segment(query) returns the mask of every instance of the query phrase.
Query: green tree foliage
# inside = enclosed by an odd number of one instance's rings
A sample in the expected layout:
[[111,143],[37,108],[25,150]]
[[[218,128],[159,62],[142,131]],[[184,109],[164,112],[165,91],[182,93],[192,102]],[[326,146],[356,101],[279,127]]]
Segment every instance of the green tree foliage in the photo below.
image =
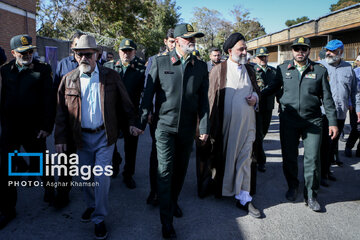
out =
[[265,29],[256,18],[250,18],[250,14],[249,10],[245,9],[240,5],[234,7],[234,10],[230,11],[235,18],[235,22],[233,25],[233,31],[235,32],[239,32],[243,34],[246,40],[249,40],[266,34]]
[[199,8],[194,8],[194,16],[191,22],[195,29],[204,33],[206,35],[202,38],[198,39],[198,49],[203,60],[209,60],[209,52],[208,52],[211,47],[217,47],[221,49],[223,44],[230,34],[234,32],[239,32],[243,34],[247,40],[249,40],[266,34],[265,29],[259,22],[256,18],[251,18],[248,10],[240,6],[235,6],[234,9],[230,13],[234,18],[235,22],[231,22],[223,18],[223,17],[219,11],[206,8],[207,7]]
[[287,20],[285,23],[285,25],[289,27],[297,24],[303,22],[310,20],[307,16],[303,16],[303,17],[296,18],[295,20]]
[[336,4],[332,4],[330,7],[330,10],[331,12],[336,11],[343,8],[359,3],[360,3],[360,0],[339,0]]
[[163,43],[162,39],[166,34],[168,28],[174,27],[179,20],[180,15],[175,1],[171,0],[38,0],[37,6],[38,10],[37,21],[38,19],[37,33],[41,36],[64,39],[68,39],[74,30],[78,30],[89,33],[95,37],[100,44],[117,48],[120,41],[124,38],[131,38],[139,45],[143,46],[147,51],[147,55],[155,54]]
[[205,7],[201,8],[195,7],[194,10],[194,16],[192,20],[192,25],[199,31],[203,32],[206,35],[198,41],[201,45],[202,43],[205,48],[207,48],[214,46],[215,46],[215,38],[221,27],[221,23],[220,25],[222,15],[220,12],[216,10],[212,10]]

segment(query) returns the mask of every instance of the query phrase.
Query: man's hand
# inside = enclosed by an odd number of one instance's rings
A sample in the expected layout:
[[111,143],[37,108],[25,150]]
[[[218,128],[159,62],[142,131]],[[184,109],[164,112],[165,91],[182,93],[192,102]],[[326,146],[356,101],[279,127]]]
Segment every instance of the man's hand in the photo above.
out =
[[247,96],[246,99],[247,102],[249,106],[254,106],[256,104],[257,98],[251,94],[252,95]]
[[329,126],[329,137],[330,135],[332,140],[338,136],[339,132],[338,127],[336,126]]
[[143,131],[133,126],[130,126],[129,130],[130,134],[134,136],[138,136],[144,133],[143,132]]
[[67,144],[56,144],[55,147],[57,153],[63,153],[67,151]]
[[360,123],[360,112],[357,112],[357,123]]
[[149,112],[148,119],[148,124],[152,124],[153,115],[150,113]]
[[45,138],[49,136],[51,134],[43,130],[40,130],[37,136],[38,140],[40,138]]
[[207,140],[209,135],[207,134],[202,134],[199,136],[199,140],[201,140],[204,144]]

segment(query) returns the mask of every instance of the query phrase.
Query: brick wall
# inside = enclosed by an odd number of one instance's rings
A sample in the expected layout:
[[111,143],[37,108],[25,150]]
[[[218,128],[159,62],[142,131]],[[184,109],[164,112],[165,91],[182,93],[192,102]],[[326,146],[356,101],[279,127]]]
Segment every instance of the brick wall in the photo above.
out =
[[340,12],[321,19],[319,20],[318,25],[318,31],[320,32],[343,26],[349,25],[355,23],[359,23],[360,19],[360,7],[350,9],[346,11]]
[[290,28],[290,37],[291,39],[294,38],[307,35],[313,34],[315,31],[315,21],[298,26],[299,27]]
[[[33,44],[36,45],[36,20],[32,18],[23,16],[15,13],[13,13],[3,9],[0,9],[0,30],[1,36],[0,41],[0,45],[5,51],[6,55],[9,60],[13,59],[10,48],[10,40],[13,36],[26,33],[33,38]],[[36,0],[1,0],[1,2],[12,6],[13,7],[18,7],[27,11],[30,13],[35,14],[36,10]]]
[[37,12],[36,11],[36,0],[2,0],[2,2],[6,3],[15,7],[17,7],[33,13]]

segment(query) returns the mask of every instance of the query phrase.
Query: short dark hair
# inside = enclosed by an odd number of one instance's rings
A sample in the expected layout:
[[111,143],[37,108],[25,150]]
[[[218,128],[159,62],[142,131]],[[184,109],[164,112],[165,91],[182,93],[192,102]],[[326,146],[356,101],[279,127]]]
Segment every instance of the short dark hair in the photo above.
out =
[[175,29],[172,28],[168,29],[166,37],[166,39],[173,38],[174,38],[174,30]]
[[77,31],[72,35],[71,39],[71,43],[72,41],[73,43],[74,39],[79,38],[83,35],[85,35],[85,34],[79,31]]
[[212,47],[209,51],[210,55],[212,53],[210,52],[217,51],[221,52],[221,50],[220,49],[216,47]]
[[115,55],[111,52],[108,52],[107,55],[111,54],[112,55],[114,56]]

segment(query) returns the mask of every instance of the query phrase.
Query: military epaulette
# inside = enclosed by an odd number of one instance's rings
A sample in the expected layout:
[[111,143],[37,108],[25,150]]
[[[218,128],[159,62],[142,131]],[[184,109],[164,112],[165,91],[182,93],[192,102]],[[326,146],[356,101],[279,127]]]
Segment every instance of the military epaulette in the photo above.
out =
[[325,66],[320,63],[319,62],[319,66],[324,67],[322,68],[327,68]]

